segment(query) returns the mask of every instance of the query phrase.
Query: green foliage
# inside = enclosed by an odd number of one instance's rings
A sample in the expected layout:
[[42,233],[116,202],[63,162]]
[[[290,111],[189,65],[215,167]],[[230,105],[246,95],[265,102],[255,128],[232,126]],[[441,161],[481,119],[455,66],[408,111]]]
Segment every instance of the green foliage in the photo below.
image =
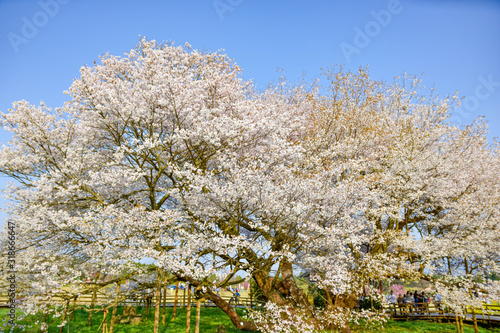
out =
[[252,296],[253,300],[264,303],[266,300],[260,288],[257,284],[253,279],[250,279],[250,292]]
[[371,309],[371,308],[379,310],[380,309],[382,309],[382,305],[380,301],[373,299],[373,302],[371,296],[367,296],[361,301],[360,305],[361,309]]
[[315,284],[310,284],[309,289],[310,294],[313,296],[314,306],[315,308],[324,309],[326,305],[326,291],[321,288],[317,288],[319,287]]
[[491,275],[486,276],[486,278],[491,280],[496,281],[500,280],[500,276],[497,275],[499,274],[493,273],[489,274]]

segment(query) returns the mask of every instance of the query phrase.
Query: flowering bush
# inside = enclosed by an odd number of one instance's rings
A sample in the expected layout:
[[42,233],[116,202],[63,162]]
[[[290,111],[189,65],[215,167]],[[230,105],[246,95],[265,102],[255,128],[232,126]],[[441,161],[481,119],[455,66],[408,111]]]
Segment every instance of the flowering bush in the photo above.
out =
[[405,287],[404,285],[400,285],[394,284],[390,286],[391,290],[393,291],[394,295],[398,296],[400,295],[404,295],[406,291],[405,292]]

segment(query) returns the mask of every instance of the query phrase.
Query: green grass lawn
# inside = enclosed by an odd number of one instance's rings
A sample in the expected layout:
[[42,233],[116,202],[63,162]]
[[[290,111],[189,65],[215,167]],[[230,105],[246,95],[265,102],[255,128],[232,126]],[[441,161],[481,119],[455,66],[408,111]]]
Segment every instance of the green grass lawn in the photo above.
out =
[[[454,323],[435,323],[428,321],[388,321],[384,328],[372,329],[365,328],[363,327],[353,328],[354,332],[372,332],[383,333],[381,332],[390,333],[424,333],[429,332],[452,333],[456,333],[456,327]],[[500,328],[487,329],[479,326],[479,332],[482,333],[492,333],[490,332],[500,333]],[[474,333],[474,327],[471,325],[464,325],[464,333]]]
[[[450,333],[457,332],[454,323],[445,323],[441,324],[424,321],[389,321],[384,328],[353,327],[353,332],[359,333],[364,332],[408,333],[413,332],[418,333],[431,332]],[[205,333],[216,332],[219,325],[223,324],[228,332],[244,332],[234,328],[227,315],[217,308],[202,308],[200,324],[200,332]],[[88,316],[88,312],[82,309],[78,309],[75,313],[72,321],[64,327],[63,332],[102,333],[102,328],[101,324],[103,316],[102,312],[96,313],[93,318],[93,324],[90,328],[86,326]],[[182,333],[186,332],[186,311],[180,307],[177,312],[177,318],[171,321],[172,313],[172,308],[166,308],[166,325],[160,325],[160,332]],[[153,332],[154,316],[154,309],[150,309],[150,313],[146,322],[144,319],[142,324],[137,325],[115,324],[114,333],[132,333]],[[41,320],[43,316],[31,317],[17,323],[27,325],[26,332],[39,332],[40,324],[33,324],[37,320]],[[60,329],[56,326],[61,323],[61,317],[57,318],[50,318],[50,322],[49,333],[58,333]],[[194,332],[195,318],[195,308],[192,308],[191,319],[191,332]],[[491,332],[500,333],[500,327],[490,330],[480,327],[480,332],[483,333]],[[465,325],[464,333],[474,333],[472,325]],[[4,319],[7,309],[0,309],[0,318]],[[139,307],[138,313],[145,315],[145,307]],[[108,313],[107,320],[108,329],[110,322],[110,313]],[[119,306],[118,314],[122,314],[123,308]],[[243,313],[243,309],[237,309],[241,316]],[[13,332],[22,332],[19,328]]]
[[[200,332],[216,332],[219,325],[223,324],[228,332],[244,332],[235,328],[231,321],[223,311],[217,308],[201,308]],[[82,309],[78,309],[75,313],[72,321],[66,325],[63,331],[65,333],[75,332],[90,333],[95,333],[102,332],[102,326],[100,326],[103,318],[103,313],[101,312],[94,314],[91,327],[87,327],[88,312]],[[188,312],[178,307],[176,319],[172,321],[172,308],[166,308],[166,324],[162,326],[160,317],[160,327],[159,332],[164,333],[186,332],[186,313]],[[144,320],[145,314],[145,307],[139,307],[138,313],[143,314],[143,323],[138,325],[122,324],[115,324],[114,333],[132,333],[153,332],[154,318],[154,309],[151,309],[147,321]],[[49,325],[49,333],[58,333],[60,329],[56,326],[61,323],[61,317],[48,320]],[[18,324],[31,325],[37,320],[44,318],[41,315],[36,318],[31,317],[19,322],[18,320]],[[191,332],[195,331],[196,308],[192,308],[191,315]],[[40,332],[40,323],[31,327],[26,328],[26,332]],[[0,318],[5,318],[6,309],[0,309]],[[111,310],[107,316],[107,327],[109,328],[111,316]],[[118,314],[122,314],[123,308],[118,307]],[[244,309],[237,309],[241,316]],[[16,330],[13,332],[21,332],[21,330]]]

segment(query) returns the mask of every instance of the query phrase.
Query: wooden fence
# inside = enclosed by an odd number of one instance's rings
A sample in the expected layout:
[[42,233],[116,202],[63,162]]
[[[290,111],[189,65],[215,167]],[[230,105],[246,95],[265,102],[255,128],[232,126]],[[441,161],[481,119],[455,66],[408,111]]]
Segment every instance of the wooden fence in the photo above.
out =
[[[149,306],[155,306],[155,299],[154,294],[144,295],[124,295],[119,300],[119,305],[140,306],[146,306],[147,301]],[[237,298],[223,295],[220,297],[229,303],[230,305],[238,307],[247,307],[252,308],[256,306],[260,303],[251,297],[245,296],[241,296]],[[82,305],[86,305],[90,306],[92,299],[92,294],[84,294],[79,296],[75,299],[71,299],[71,304]],[[102,294],[98,294],[95,305],[110,306],[114,301],[114,296]],[[164,305],[170,307],[174,306],[175,298],[175,294],[168,294],[166,295],[162,295],[161,302],[161,306]],[[183,308],[187,303],[187,292],[185,293],[181,290],[179,290],[177,305]],[[5,297],[0,297],[0,308],[4,307],[8,307],[8,299]],[[216,304],[206,299],[200,304],[205,307],[214,306]],[[55,297],[51,299],[55,303],[63,304],[66,300],[60,297]]]
[[[391,304],[385,307],[384,310],[393,320],[422,320],[445,321],[455,321],[456,315],[448,308],[438,303],[414,303],[410,304]],[[468,308],[465,320],[470,321],[475,319],[486,323],[500,323],[500,307],[497,305],[483,304],[482,308]]]
[[[431,320],[440,322],[443,321],[455,321],[456,317],[454,312],[442,305],[434,303],[413,303],[411,304],[391,304],[384,307],[383,311],[394,320]],[[483,304],[482,308],[469,308],[465,320],[470,321],[475,320],[487,323],[500,323],[500,305]],[[140,306],[146,306],[147,301],[149,306],[154,307],[155,303],[155,298],[153,294],[147,294],[127,295],[125,294],[120,298],[119,305]],[[241,296],[237,299],[233,296],[221,295],[222,298],[233,306],[238,307],[244,307],[253,308],[261,302],[255,300],[250,296]],[[85,294],[71,300],[71,304],[91,306],[92,294]],[[109,306],[115,301],[113,295],[98,294],[96,301],[96,305]],[[161,306],[173,307],[175,300],[175,296],[172,292],[171,294],[162,295]],[[187,293],[183,290],[179,290],[177,304],[180,307],[185,307],[187,303]],[[8,299],[4,297],[0,297],[0,307],[8,307]],[[207,307],[216,306],[210,301],[205,299],[200,305]],[[62,298],[53,297],[53,301],[61,304],[66,301]]]

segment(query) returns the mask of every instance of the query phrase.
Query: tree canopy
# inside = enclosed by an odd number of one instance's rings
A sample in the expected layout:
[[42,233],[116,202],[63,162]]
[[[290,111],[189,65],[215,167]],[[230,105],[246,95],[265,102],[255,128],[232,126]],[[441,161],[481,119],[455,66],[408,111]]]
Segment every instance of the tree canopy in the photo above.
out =
[[[17,224],[19,279],[23,282],[24,308],[36,311],[41,301],[103,268],[110,274],[144,274],[138,262],[147,259],[159,269],[202,289],[205,296],[226,312],[238,329],[271,332],[314,332],[333,327],[347,329],[350,321],[377,315],[368,311],[354,311],[356,300],[370,281],[388,279],[426,279],[433,282],[447,303],[463,313],[464,305],[475,302],[470,290],[477,290],[498,298],[500,284],[486,277],[499,274],[500,234],[500,169],[498,144],[486,141],[487,128],[481,118],[462,129],[447,122],[459,99],[455,96],[443,98],[423,89],[416,77],[397,78],[393,84],[371,80],[367,69],[351,72],[338,69],[326,70],[323,84],[293,86],[282,82],[261,92],[240,78],[240,68],[224,54],[203,52],[142,39],[138,45],[123,57],[103,55],[100,64],[84,67],[67,92],[69,100],[55,110],[21,101],[1,117],[1,124],[11,132],[14,138],[0,150],[0,172],[16,181],[8,193],[12,203],[9,220]],[[234,283],[234,277],[242,271],[255,283],[266,303],[264,312],[251,312],[249,318],[242,318],[213,290]],[[325,291],[326,308],[312,308],[304,291],[297,285],[295,277],[304,273]]]

